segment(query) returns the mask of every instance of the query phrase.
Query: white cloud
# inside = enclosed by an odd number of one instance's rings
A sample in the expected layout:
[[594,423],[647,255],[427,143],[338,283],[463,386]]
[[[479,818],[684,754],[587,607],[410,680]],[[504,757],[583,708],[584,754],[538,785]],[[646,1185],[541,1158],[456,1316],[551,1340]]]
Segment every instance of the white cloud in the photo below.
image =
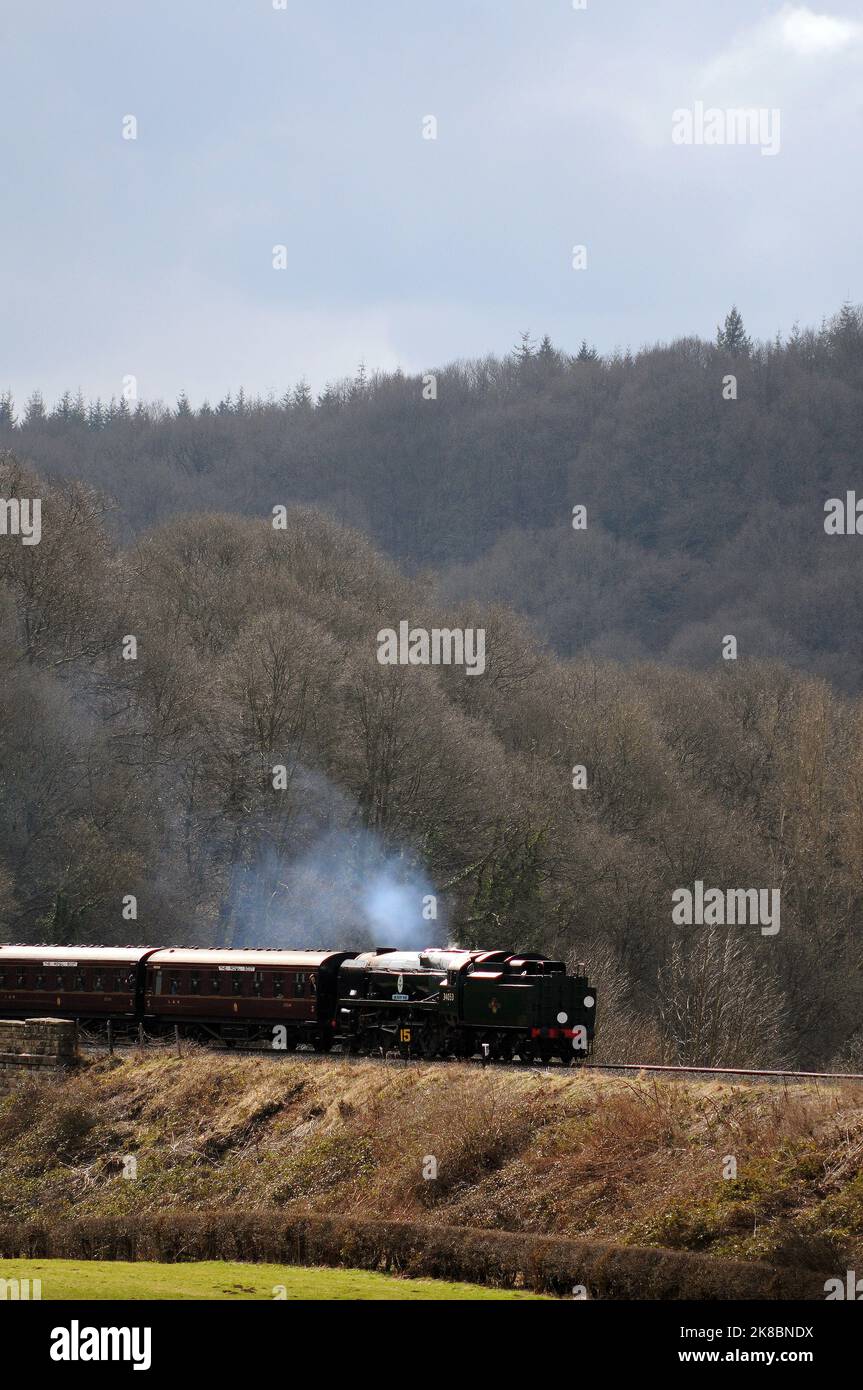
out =
[[639,145],[657,151],[669,150],[671,111],[698,100],[720,107],[790,107],[812,111],[808,126],[818,131],[829,117],[849,118],[859,111],[863,56],[863,23],[816,12],[807,5],[783,4],[755,23],[741,26],[710,59],[667,52],[653,52],[645,63],[644,53],[614,52],[574,82],[568,77],[532,82],[523,87],[518,116],[523,128],[531,121],[534,135],[551,121],[572,123],[596,131],[621,129]]
[[860,43],[863,38],[863,24],[824,14],[817,14],[805,6],[784,9],[778,17],[778,25],[782,43],[795,53],[805,56],[833,53]]
[[770,85],[775,89],[829,75],[824,61],[842,56],[857,59],[863,54],[863,23],[817,13],[806,6],[785,5],[777,12],[738,34],[727,49],[719,54],[702,69],[702,83],[706,89],[728,89],[728,99],[758,97],[758,86]]

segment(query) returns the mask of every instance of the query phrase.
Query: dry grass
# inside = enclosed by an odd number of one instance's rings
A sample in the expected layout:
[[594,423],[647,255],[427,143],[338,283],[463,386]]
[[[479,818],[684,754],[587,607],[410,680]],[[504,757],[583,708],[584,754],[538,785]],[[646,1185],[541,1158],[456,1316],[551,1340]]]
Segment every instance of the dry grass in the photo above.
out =
[[[310,1214],[411,1221],[663,1248],[839,1272],[863,1260],[863,1087],[808,1087],[615,1078],[572,1072],[498,1072],[466,1066],[381,1066],[194,1053],[181,1059],[162,1053],[96,1061],[65,1081],[34,1082],[0,1101],[0,1219],[62,1223],[74,1217],[133,1217],[182,1208],[188,1211],[275,1209],[288,1221]],[[123,1159],[137,1159],[137,1179],[123,1179]],[[722,1177],[730,1156],[737,1160],[736,1180]]]

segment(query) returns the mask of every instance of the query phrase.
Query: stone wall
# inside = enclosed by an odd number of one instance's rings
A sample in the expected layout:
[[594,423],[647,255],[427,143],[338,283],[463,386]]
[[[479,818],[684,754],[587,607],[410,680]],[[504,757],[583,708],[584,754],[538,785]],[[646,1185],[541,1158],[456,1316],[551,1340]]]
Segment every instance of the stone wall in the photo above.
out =
[[77,1058],[77,1026],[74,1021],[45,1018],[24,1020],[0,1020],[0,1088],[4,1089],[21,1077],[41,1073],[50,1074],[51,1070],[73,1064]]

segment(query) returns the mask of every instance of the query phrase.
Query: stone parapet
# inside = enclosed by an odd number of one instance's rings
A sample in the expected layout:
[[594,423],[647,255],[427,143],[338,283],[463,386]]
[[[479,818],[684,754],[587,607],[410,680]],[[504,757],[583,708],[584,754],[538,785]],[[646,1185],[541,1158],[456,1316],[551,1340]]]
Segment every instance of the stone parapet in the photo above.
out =
[[14,1080],[16,1074],[43,1073],[53,1068],[71,1065],[78,1058],[77,1024],[71,1020],[39,1018],[23,1020],[0,1020],[0,1069],[6,1081]]

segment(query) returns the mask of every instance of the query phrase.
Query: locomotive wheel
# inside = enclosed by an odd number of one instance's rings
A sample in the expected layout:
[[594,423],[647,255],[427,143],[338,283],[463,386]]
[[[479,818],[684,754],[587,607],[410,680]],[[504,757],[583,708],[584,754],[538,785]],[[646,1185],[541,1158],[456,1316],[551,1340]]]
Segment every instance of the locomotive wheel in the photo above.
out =
[[430,1026],[419,1029],[417,1044],[421,1056],[425,1059],[432,1059],[440,1055],[443,1050],[444,1037],[442,1031],[438,1028]]

